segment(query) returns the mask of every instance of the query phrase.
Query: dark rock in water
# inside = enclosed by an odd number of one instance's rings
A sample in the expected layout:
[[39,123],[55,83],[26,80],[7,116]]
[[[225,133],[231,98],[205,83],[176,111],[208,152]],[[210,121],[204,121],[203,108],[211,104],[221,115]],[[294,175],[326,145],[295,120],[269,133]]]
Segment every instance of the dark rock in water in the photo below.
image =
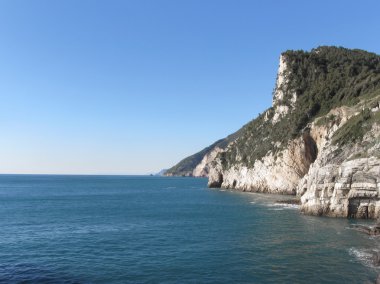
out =
[[375,251],[373,252],[372,261],[374,266],[380,266],[380,253],[379,251]]
[[373,227],[372,230],[373,235],[380,235],[380,226],[378,225],[377,225]]
[[354,224],[355,225],[351,225],[350,228],[351,228],[358,231],[365,233],[370,234],[370,230],[371,231],[369,226]]
[[[351,228],[356,230],[367,234],[373,236],[379,236],[380,234],[380,225],[378,224],[374,225],[376,226],[371,226],[355,224],[350,226],[352,227]],[[380,263],[380,256],[379,258],[379,265]]]
[[300,205],[301,203],[300,199],[287,199],[283,200],[277,200],[276,203],[283,204],[296,205]]
[[221,186],[223,182],[223,175],[221,174],[219,174],[218,177],[219,178],[213,181],[211,181],[209,180],[208,186],[211,188],[221,188]]
[[375,283],[376,284],[380,284],[380,274],[379,274]]

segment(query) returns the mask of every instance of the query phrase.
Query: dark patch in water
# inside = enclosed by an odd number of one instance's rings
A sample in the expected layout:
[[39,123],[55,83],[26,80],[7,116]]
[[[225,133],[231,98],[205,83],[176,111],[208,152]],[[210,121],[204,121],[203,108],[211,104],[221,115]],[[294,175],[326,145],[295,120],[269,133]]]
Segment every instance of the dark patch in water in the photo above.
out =
[[56,271],[52,271],[44,268],[40,268],[30,264],[19,264],[14,266],[10,265],[4,265],[0,267],[0,283],[34,283],[38,284],[42,283],[47,284],[51,283],[64,284],[72,284],[89,283],[82,280],[80,280],[63,273],[59,273]]

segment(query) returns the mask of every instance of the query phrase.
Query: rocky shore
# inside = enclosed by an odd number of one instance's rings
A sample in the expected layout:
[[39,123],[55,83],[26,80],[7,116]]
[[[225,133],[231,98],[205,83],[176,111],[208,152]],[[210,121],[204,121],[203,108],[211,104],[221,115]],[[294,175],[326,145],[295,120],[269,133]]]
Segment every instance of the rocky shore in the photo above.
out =
[[[362,51],[331,47],[322,47],[308,52],[286,52],[281,55],[273,97],[272,107],[267,110],[245,126],[225,146],[209,149],[201,161],[192,170],[190,175],[209,177],[208,187],[232,189],[240,191],[296,195],[300,202],[300,210],[305,214],[334,217],[376,219],[380,217],[380,77],[380,56]],[[350,73],[354,65],[361,73]],[[173,170],[170,175],[176,175]]]
[[[350,228],[371,236],[371,237],[380,238],[380,220],[376,220],[378,221],[373,225],[369,225],[355,224],[350,226]],[[380,268],[380,250],[375,248],[374,248],[371,253],[372,253],[371,262],[372,266]],[[375,284],[380,284],[380,274],[379,274],[375,282]]]

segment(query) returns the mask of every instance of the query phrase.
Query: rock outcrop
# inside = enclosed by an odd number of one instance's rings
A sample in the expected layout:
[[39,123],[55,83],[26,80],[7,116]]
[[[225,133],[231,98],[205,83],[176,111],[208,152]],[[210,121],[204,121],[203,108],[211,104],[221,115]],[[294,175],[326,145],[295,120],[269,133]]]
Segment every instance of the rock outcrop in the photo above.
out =
[[[338,128],[329,126],[320,128],[316,132],[324,137],[320,144],[323,149],[315,162],[311,166],[308,172],[300,181],[298,187],[298,195],[301,196],[301,211],[307,214],[318,215],[324,215],[334,217],[367,218],[374,219],[380,217],[380,124],[375,123],[360,143],[356,143],[352,145],[340,147],[332,143],[336,130],[343,126],[344,122]],[[342,120],[347,120],[346,116]]]
[[[211,168],[209,178],[209,186],[257,192],[285,194],[297,194],[301,199],[301,211],[306,214],[321,216],[359,218],[368,218],[375,219],[380,217],[380,123],[374,123],[371,129],[359,143],[352,144],[341,147],[333,144],[335,134],[340,129],[353,117],[357,116],[360,105],[352,108],[343,107],[332,110],[325,117],[334,116],[335,121],[323,126],[318,125],[318,121],[310,124],[308,130],[301,137],[289,142],[287,148],[275,156],[271,153],[260,160],[256,160],[252,168],[240,165],[224,170],[219,160]],[[378,115],[377,110],[373,114]]]
[[218,154],[223,151],[223,149],[219,147],[215,147],[212,151],[205,155],[202,160],[195,168],[193,171],[192,175],[195,177],[207,177],[209,176],[210,166],[211,162],[214,161]]
[[209,184],[210,187],[220,187],[245,191],[285,194],[296,194],[297,185],[299,181],[308,171],[310,164],[314,162],[317,154],[317,149],[314,140],[307,131],[303,136],[295,140],[291,141],[286,149],[282,151],[276,156],[271,153],[260,160],[255,161],[253,167],[249,168],[245,165],[239,164],[233,167],[224,170],[219,159],[214,166],[210,167]]
[[301,203],[301,210],[306,214],[355,218],[379,218],[380,212],[380,56],[362,51],[331,47],[321,47],[310,52],[296,51],[288,51],[281,55],[273,97],[272,107],[239,130],[236,135],[221,147],[211,147],[190,173],[194,176],[209,177],[208,187],[219,187],[243,191],[298,195]]
[[294,108],[297,100],[297,95],[295,91],[290,93],[291,97],[287,98],[289,91],[288,85],[290,72],[285,55],[281,55],[280,57],[278,70],[276,83],[272,104],[275,111],[274,115],[271,121],[274,125],[276,123],[290,111]]
[[[223,166],[219,156],[213,164],[208,166],[209,170],[209,187],[220,187],[244,191],[295,195],[296,193],[299,180],[307,173],[310,166],[317,157],[317,147],[307,128],[299,138],[289,141],[285,148],[276,153],[270,151],[260,159],[254,160],[253,165],[249,166],[243,163],[237,163],[233,166],[226,169]],[[291,72],[288,65],[285,55],[281,55],[280,57],[276,83],[273,95],[272,109],[267,110],[264,114],[264,121],[273,125],[278,123],[285,116],[294,109],[297,99],[296,92],[289,88],[289,76]],[[242,157],[237,154],[236,160],[241,161]],[[275,141],[276,146],[282,143],[279,141]],[[263,143],[273,143],[274,141],[262,142]],[[235,147],[231,143],[230,148]]]

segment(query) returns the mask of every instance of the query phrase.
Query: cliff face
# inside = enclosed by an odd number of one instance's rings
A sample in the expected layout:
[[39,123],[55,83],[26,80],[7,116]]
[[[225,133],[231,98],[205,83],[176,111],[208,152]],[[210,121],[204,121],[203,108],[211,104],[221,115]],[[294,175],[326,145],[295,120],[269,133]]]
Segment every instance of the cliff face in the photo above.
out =
[[286,194],[296,195],[296,193],[299,180],[307,173],[310,165],[313,161],[314,155],[308,152],[307,141],[311,141],[311,144],[314,144],[308,133],[302,137],[290,142],[287,148],[276,155],[269,153],[261,159],[255,161],[252,167],[240,163],[228,168],[223,167],[222,162],[220,158],[214,160],[210,167],[209,178],[208,187],[234,189],[242,191],[269,193]]
[[212,149],[209,153],[204,156],[202,160],[195,168],[192,173],[192,176],[197,177],[208,177],[210,170],[211,162],[214,161],[219,153],[223,152],[223,149],[216,146],[216,147]]
[[[279,140],[277,141],[264,134],[261,143],[270,143],[275,147],[271,150],[264,149],[264,155],[259,159],[253,159],[251,166],[247,165],[247,159],[240,149],[236,150],[239,146],[233,143],[226,149],[226,153],[235,151],[238,153],[225,165],[226,161],[222,155],[219,155],[216,160],[209,168],[209,187],[220,187],[244,191],[287,194],[296,194],[296,189],[299,181],[308,171],[310,165],[316,159],[317,153],[316,143],[306,129],[299,138],[288,141],[285,147],[279,148],[284,141]],[[281,54],[275,89],[273,96],[273,107],[263,114],[263,121],[258,124],[253,131],[261,130],[269,125],[271,128],[294,109],[297,98],[296,92],[289,89],[289,71],[285,56]],[[242,137],[243,142],[251,138]],[[261,141],[254,141],[253,145],[259,143]],[[247,134],[251,136],[251,131]]]
[[266,155],[261,159],[255,161],[251,168],[242,163],[239,163],[232,167],[224,169],[221,160],[217,159],[210,167],[209,182],[209,187],[218,187],[234,189],[245,191],[286,194],[295,194],[299,180],[307,173],[310,165],[315,160],[317,153],[316,144],[308,132],[305,132],[301,137],[291,141],[285,149],[275,155],[271,152]]
[[378,218],[380,214],[380,124],[378,109],[373,109],[374,122],[368,132],[366,132],[360,143],[353,143],[349,145],[334,145],[334,138],[339,130],[341,131],[353,119],[359,115],[356,113],[352,115],[353,109],[349,109],[353,118],[349,119],[347,108],[345,112],[340,111],[339,120],[343,121],[334,125],[329,125],[321,127],[314,127],[314,135],[322,137],[320,144],[322,150],[316,161],[311,166],[308,172],[299,182],[297,193],[301,198],[301,209],[305,214],[320,215],[335,217],[370,218]]
[[219,187],[244,191],[290,194],[297,194],[301,201],[301,210],[307,214],[332,216],[337,217],[376,218],[380,215],[380,88],[380,56],[362,51],[331,47],[321,47],[310,52],[288,51],[281,55],[273,97],[272,107],[239,130],[239,135],[227,142],[224,147],[215,147],[209,151],[191,172],[195,176],[209,176],[209,187]]
[[212,160],[216,158],[216,155],[227,147],[231,142],[236,140],[240,136],[241,130],[236,132],[223,139],[221,139],[212,144],[201,151],[190,156],[182,160],[177,164],[165,172],[165,176],[180,176],[207,177],[209,172],[209,164]]

